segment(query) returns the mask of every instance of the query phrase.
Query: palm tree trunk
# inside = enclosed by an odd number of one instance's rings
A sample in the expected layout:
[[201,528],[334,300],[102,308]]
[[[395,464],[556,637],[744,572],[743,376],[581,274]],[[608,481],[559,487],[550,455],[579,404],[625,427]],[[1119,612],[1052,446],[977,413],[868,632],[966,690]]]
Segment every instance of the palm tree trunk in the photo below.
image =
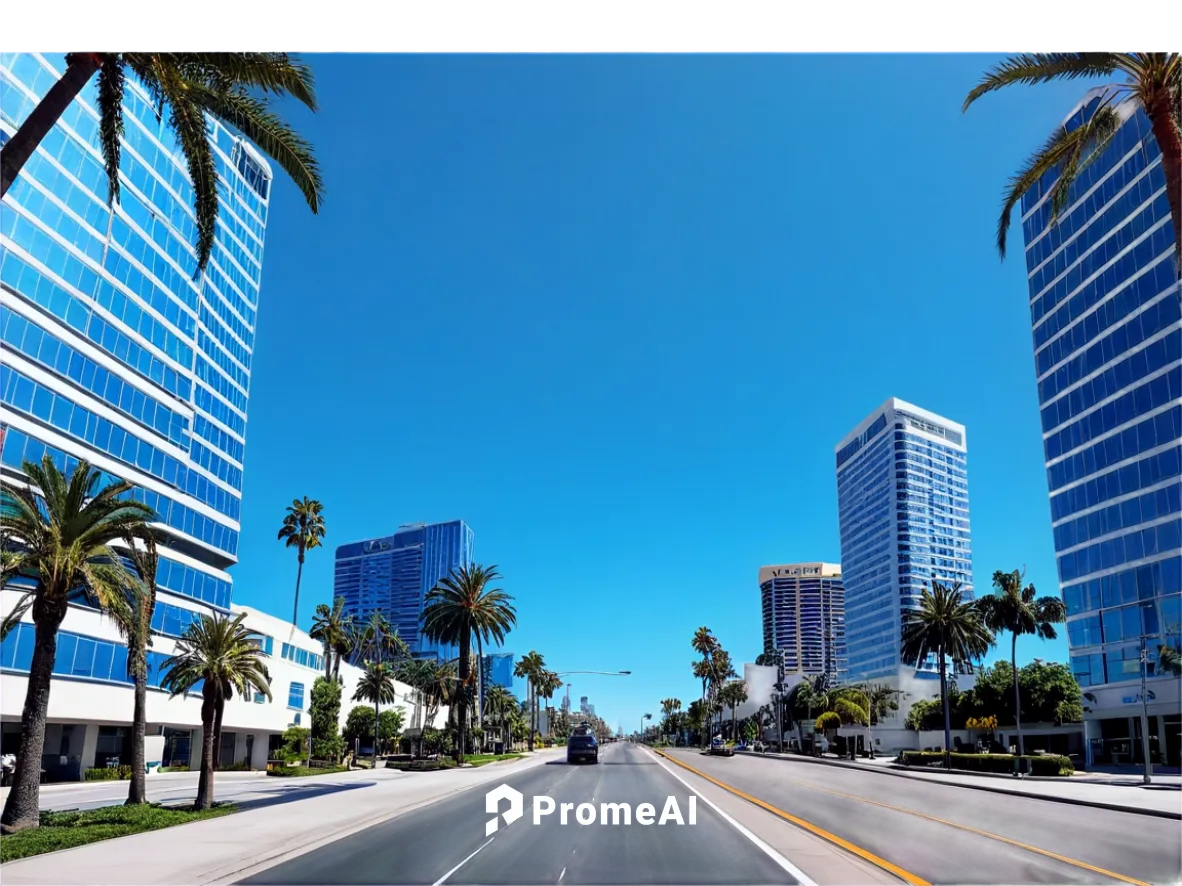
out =
[[293,611],[293,618],[292,623],[295,627],[298,621],[298,609],[299,595],[302,576],[302,568],[304,564],[305,556],[303,549],[301,545],[298,556],[298,563],[297,578]]
[[141,644],[146,638],[142,637],[135,640],[137,648],[133,651],[137,660],[135,665],[134,684],[133,719],[131,777],[126,805],[139,805],[146,802],[146,763],[145,754],[146,712],[146,696],[147,682],[145,653]]
[[527,747],[531,753],[534,749],[534,702],[533,693],[534,691],[532,678],[527,678],[527,701],[529,709],[529,734],[527,738]]
[[216,703],[214,697],[214,688],[208,679],[202,689],[203,698],[202,707],[202,754],[197,796],[194,806],[195,809],[207,809],[212,807],[212,791],[214,760]]
[[483,742],[483,667],[482,639],[481,635],[477,633],[476,638],[478,653],[477,657],[476,712],[476,725],[481,731],[481,741]]
[[13,782],[0,819],[0,834],[11,834],[24,829],[38,826],[40,821],[39,794],[42,755],[44,751],[46,722],[53,666],[56,653],[58,629],[65,614],[66,609],[34,604],[35,640],[22,716],[22,730]]
[[470,671],[470,648],[471,640],[470,636],[465,634],[460,637],[459,688],[459,701],[461,706],[457,716],[458,759],[459,764],[464,763],[466,731],[469,704],[468,697],[468,683],[471,676]]
[[1169,91],[1162,88],[1153,104],[1145,109],[1152,126],[1154,136],[1162,155],[1162,166],[1166,178],[1167,192],[1175,234],[1176,268],[1182,264],[1182,135],[1175,124]]
[[1017,633],[1012,633],[1012,644],[1011,663],[1013,674],[1013,682],[1015,705],[1015,714],[1017,737],[1018,751],[1020,756],[1024,755],[1024,741],[1022,731],[1020,715],[1020,694],[1018,672],[1016,664],[1016,645]]
[[[215,770],[221,766],[222,733],[225,699],[219,694],[215,707],[214,732],[214,768]],[[210,787],[211,801],[213,792],[211,783]]]
[[[5,195],[28,160],[62,115],[100,66],[100,55],[96,53],[69,53],[67,57],[67,65],[65,73],[50,89],[16,132],[0,151],[0,199]],[[38,780],[40,763],[38,754]]]
[[950,710],[947,688],[946,669],[943,642],[938,649],[940,673],[940,687],[944,721],[944,762],[945,768],[951,768],[951,761],[950,757],[951,747]]

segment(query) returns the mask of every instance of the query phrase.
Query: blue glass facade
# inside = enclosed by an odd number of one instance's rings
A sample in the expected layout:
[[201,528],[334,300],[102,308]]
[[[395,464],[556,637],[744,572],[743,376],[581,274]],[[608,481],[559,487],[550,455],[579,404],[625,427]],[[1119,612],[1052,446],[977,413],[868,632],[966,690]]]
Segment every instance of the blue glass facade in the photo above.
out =
[[484,657],[483,679],[486,687],[496,685],[500,686],[510,691],[514,690],[514,669],[515,663],[513,653],[505,652],[488,653]]
[[[972,595],[972,571],[965,433],[962,426],[894,398],[866,418],[836,449],[836,461],[849,680],[858,681],[887,677],[901,673],[900,647],[903,612],[916,606],[923,589],[934,580],[948,585],[958,581]],[[934,662],[924,662],[918,671],[934,673]]]
[[759,574],[762,614],[764,653],[782,652],[785,670],[789,673],[826,674],[834,683],[844,678],[848,670],[846,636],[844,589],[839,565],[816,563],[761,567]]
[[[152,506],[168,543],[162,547],[158,581],[162,593],[153,626],[159,633],[177,636],[201,609],[230,609],[232,585],[226,571],[237,559],[248,394],[271,173],[254,148],[212,118],[208,123],[221,188],[216,240],[207,270],[197,275],[195,220],[187,165],[166,122],[158,119],[148,94],[129,77],[125,95],[119,202],[109,207],[92,81],[62,115],[6,194],[0,214],[0,282],[5,310],[0,315],[0,402],[3,408],[2,466],[5,474],[18,475],[23,461],[38,461],[47,453],[67,472],[84,458],[105,473],[104,482],[118,478],[135,484],[129,496]],[[64,56],[51,54],[0,53],[0,133],[12,134],[65,69]],[[105,674],[106,651],[93,667]],[[79,651],[96,645],[79,637]]]
[[422,635],[420,619],[425,596],[443,578],[448,576],[454,568],[472,563],[474,536],[472,530],[460,520],[446,523],[404,526],[391,536],[343,545],[336,550],[334,597],[344,597],[346,612],[362,622],[375,610],[381,611],[410,647],[413,655],[446,660],[454,658],[459,654],[454,647],[436,644]]
[[[1072,669],[1081,685],[1098,699],[1094,713],[1129,700],[1094,692],[1112,684],[1140,682],[1140,638],[1147,637],[1149,677],[1156,675],[1157,646],[1162,642],[1178,646],[1182,623],[1182,498],[1179,475],[1182,464],[1182,313],[1174,254],[1174,235],[1161,159],[1146,116],[1139,110],[1127,118],[1109,146],[1072,186],[1066,210],[1052,227],[1047,195],[1057,176],[1050,172],[1023,200],[1022,210],[1038,391],[1059,579],[1067,610]],[[1102,100],[1095,90],[1070,114],[1068,127],[1078,125]]]

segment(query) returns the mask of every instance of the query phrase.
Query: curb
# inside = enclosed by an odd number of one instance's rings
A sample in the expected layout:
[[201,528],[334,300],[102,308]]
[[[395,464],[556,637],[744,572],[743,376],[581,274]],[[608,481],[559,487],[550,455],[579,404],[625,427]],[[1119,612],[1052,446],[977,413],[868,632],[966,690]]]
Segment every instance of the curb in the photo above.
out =
[[928,778],[883,766],[871,766],[855,763],[851,764],[802,756],[769,756],[748,751],[738,752],[745,756],[760,757],[777,760],[800,761],[820,765],[834,765],[843,768],[874,772],[894,777],[899,777],[949,787],[983,791],[1025,798],[1148,816],[1177,820],[1182,820],[1182,812],[1150,809],[1103,802],[1045,795],[997,787],[988,785],[943,781],[937,778]]

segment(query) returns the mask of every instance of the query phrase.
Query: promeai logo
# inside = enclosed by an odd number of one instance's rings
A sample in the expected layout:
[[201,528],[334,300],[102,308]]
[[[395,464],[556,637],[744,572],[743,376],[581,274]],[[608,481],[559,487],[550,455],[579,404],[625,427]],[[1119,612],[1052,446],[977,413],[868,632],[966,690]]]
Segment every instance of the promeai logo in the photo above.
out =
[[[535,796],[532,805],[532,824],[541,825],[545,817],[558,813],[558,824],[565,826],[573,821],[582,826],[597,824],[611,826],[638,824],[642,826],[674,824],[684,826],[697,824],[696,795],[690,794],[684,814],[677,797],[667,797],[658,816],[656,804],[642,803],[633,808],[632,804],[603,802],[597,805],[587,802],[578,804],[569,802],[559,803],[549,796]],[[523,817],[525,796],[509,786],[503,784],[486,794],[485,810],[493,816],[486,824],[485,836],[491,836],[499,828],[499,817],[503,817],[507,825]],[[509,800],[509,807],[504,813],[498,813],[502,800]]]

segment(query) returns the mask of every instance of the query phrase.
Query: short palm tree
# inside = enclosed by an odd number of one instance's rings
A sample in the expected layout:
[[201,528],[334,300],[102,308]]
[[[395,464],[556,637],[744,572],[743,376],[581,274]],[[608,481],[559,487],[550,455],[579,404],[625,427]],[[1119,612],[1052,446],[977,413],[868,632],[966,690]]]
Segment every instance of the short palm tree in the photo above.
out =
[[[388,662],[368,662],[353,696],[353,701],[365,701],[375,705],[375,723],[380,723],[379,703],[391,705],[396,701],[395,666]],[[379,748],[377,737],[375,734],[374,750],[374,767],[376,771]]]
[[[478,564],[456,567],[426,595],[421,617],[423,634],[434,641],[457,646],[459,651],[460,700],[466,707],[470,683],[473,678],[470,659],[472,639],[476,639],[478,663],[483,661],[483,643],[493,641],[500,644],[516,622],[516,611],[511,602],[513,598],[501,589],[489,586],[501,578],[495,566],[485,567]],[[462,709],[457,720],[459,727],[458,752],[462,763],[465,750],[465,723],[468,713]],[[477,722],[481,721],[481,704],[477,697]]]
[[[400,670],[403,662],[410,658],[410,650],[406,643],[380,612],[375,610],[355,634],[350,641],[358,653],[359,661],[363,663],[368,675],[370,666],[384,667],[388,665],[391,676]],[[380,714],[380,703],[386,699],[381,692],[375,692],[367,699],[374,703],[375,723],[379,722]],[[378,746],[375,740],[373,751],[373,763],[375,771],[377,767]]]
[[875,684],[871,683],[859,687],[866,697],[869,716],[868,739],[870,756],[874,757],[874,745],[870,727],[876,725],[889,714],[899,710],[899,697],[903,694],[901,690],[897,690],[886,684]]
[[675,729],[674,719],[676,714],[681,710],[682,704],[680,699],[669,697],[661,701],[661,706],[664,718],[665,728],[666,735]]
[[731,738],[736,739],[736,717],[737,707],[745,703],[748,699],[748,691],[746,683],[741,681],[728,682],[718,691],[718,699],[721,705],[728,707],[731,713]]
[[529,719],[528,748],[532,752],[534,745],[534,737],[536,730],[536,722],[535,715],[537,682],[545,671],[545,664],[543,656],[536,651],[532,650],[525,655],[515,664],[514,673],[518,678],[524,678],[527,682],[527,697],[526,702]]
[[712,701],[718,705],[719,723],[720,730],[722,725],[722,706],[719,694],[728,681],[737,677],[737,673],[733,665],[730,653],[717,645],[711,656],[709,664],[708,700]]
[[58,635],[72,593],[81,588],[104,610],[114,612],[126,606],[125,591],[135,581],[109,544],[126,537],[143,537],[155,512],[147,505],[125,498],[133,486],[126,482],[113,483],[98,489],[101,473],[82,461],[67,479],[47,454],[40,464],[25,462],[22,468],[30,485],[17,485],[6,478],[0,481],[0,515],[5,531],[5,543],[21,550],[15,568],[33,584],[24,602],[30,602],[34,626],[34,646],[21,722],[22,730],[13,784],[0,817],[0,833],[8,834],[39,825],[40,762],[44,748],[48,704]]
[[296,548],[298,557],[298,566],[292,624],[296,625],[298,621],[299,592],[306,552],[322,546],[322,541],[326,532],[322,503],[305,497],[301,500],[296,498],[288,508],[277,537],[279,541],[284,541],[287,548]]
[[1039,53],[1014,56],[991,68],[967,97],[962,108],[966,109],[983,95],[1013,85],[1037,85],[1057,80],[1104,78],[1121,75],[1122,79],[1106,88],[1103,99],[1090,118],[1074,129],[1062,124],[1007,184],[997,231],[997,246],[1004,259],[1011,211],[1021,199],[1047,172],[1058,169],[1059,177],[1051,191],[1052,224],[1067,206],[1071,184],[1111,141],[1120,125],[1139,107],[1145,112],[1160,150],[1176,240],[1176,255],[1182,261],[1182,128],[1179,107],[1182,96],[1182,57],[1177,53],[1086,53]]
[[271,701],[270,678],[263,653],[257,646],[254,633],[243,625],[245,612],[230,618],[219,613],[212,615],[202,613],[177,642],[175,652],[162,665],[162,685],[172,697],[192,691],[200,684],[202,696],[202,754],[197,796],[194,809],[212,808],[214,793],[214,774],[221,735],[221,725],[226,701],[236,693],[246,698],[260,692]]
[[976,601],[982,623],[995,634],[1005,631],[1011,633],[1011,653],[1016,725],[1019,755],[1024,755],[1024,743],[1021,722],[1021,702],[1019,686],[1019,673],[1016,661],[1016,642],[1020,635],[1036,635],[1045,640],[1056,640],[1057,634],[1054,626],[1066,621],[1066,607],[1058,595],[1037,597],[1034,585],[1029,583],[1023,588],[1024,571],[1015,570],[1007,573],[999,570],[994,573],[993,582],[995,593],[983,596]]
[[[24,616],[32,606],[34,597],[33,591],[25,591],[11,611],[0,618],[0,641],[6,638],[11,631],[20,623]],[[0,590],[7,586],[9,581],[19,575],[24,561],[23,553],[0,547]]]
[[134,683],[131,774],[127,805],[146,804],[146,770],[145,747],[148,668],[147,651],[152,642],[151,633],[157,595],[157,574],[159,559],[155,534],[146,530],[141,539],[128,537],[123,540],[138,581],[127,589],[127,605],[116,610],[115,615],[117,625],[128,646],[127,670]]
[[319,604],[316,609],[312,628],[308,635],[313,639],[320,641],[324,649],[325,669],[326,679],[339,681],[340,664],[343,658],[351,653],[355,639],[355,630],[352,616],[344,611],[345,601],[343,597],[336,597],[331,608],[326,604]]
[[[563,680],[557,673],[549,670],[543,670],[538,679],[536,697],[550,701],[556,692],[563,686]],[[547,717],[547,738],[552,734],[553,726],[553,718]],[[552,709],[547,705],[547,711]]]
[[966,600],[959,581],[949,586],[935,580],[930,587],[923,590],[918,608],[905,610],[902,629],[901,658],[906,664],[919,664],[930,654],[934,654],[939,668],[941,697],[944,717],[945,765],[950,765],[951,731],[946,661],[967,662],[980,658],[994,643],[993,635],[981,622],[978,609],[972,601]]
[[108,53],[78,52],[67,54],[65,72],[0,150],[0,198],[6,193],[29,158],[89,80],[98,73],[97,103],[101,148],[107,172],[110,202],[118,202],[121,141],[124,125],[122,105],[128,73],[137,78],[155,102],[159,114],[168,109],[168,123],[185,158],[194,190],[198,270],[204,270],[212,251],[218,208],[218,178],[205,115],[219,118],[242,133],[270,157],[291,177],[313,212],[318,212],[324,187],[311,146],[272,110],[271,96],[291,96],[315,112],[317,108],[311,70],[287,53]]
[[[495,715],[494,722],[502,736],[504,742],[508,712],[514,704],[514,699],[511,692],[505,687],[500,685],[494,685],[489,687],[486,697],[486,713],[491,713]],[[506,748],[509,742],[505,742]]]

